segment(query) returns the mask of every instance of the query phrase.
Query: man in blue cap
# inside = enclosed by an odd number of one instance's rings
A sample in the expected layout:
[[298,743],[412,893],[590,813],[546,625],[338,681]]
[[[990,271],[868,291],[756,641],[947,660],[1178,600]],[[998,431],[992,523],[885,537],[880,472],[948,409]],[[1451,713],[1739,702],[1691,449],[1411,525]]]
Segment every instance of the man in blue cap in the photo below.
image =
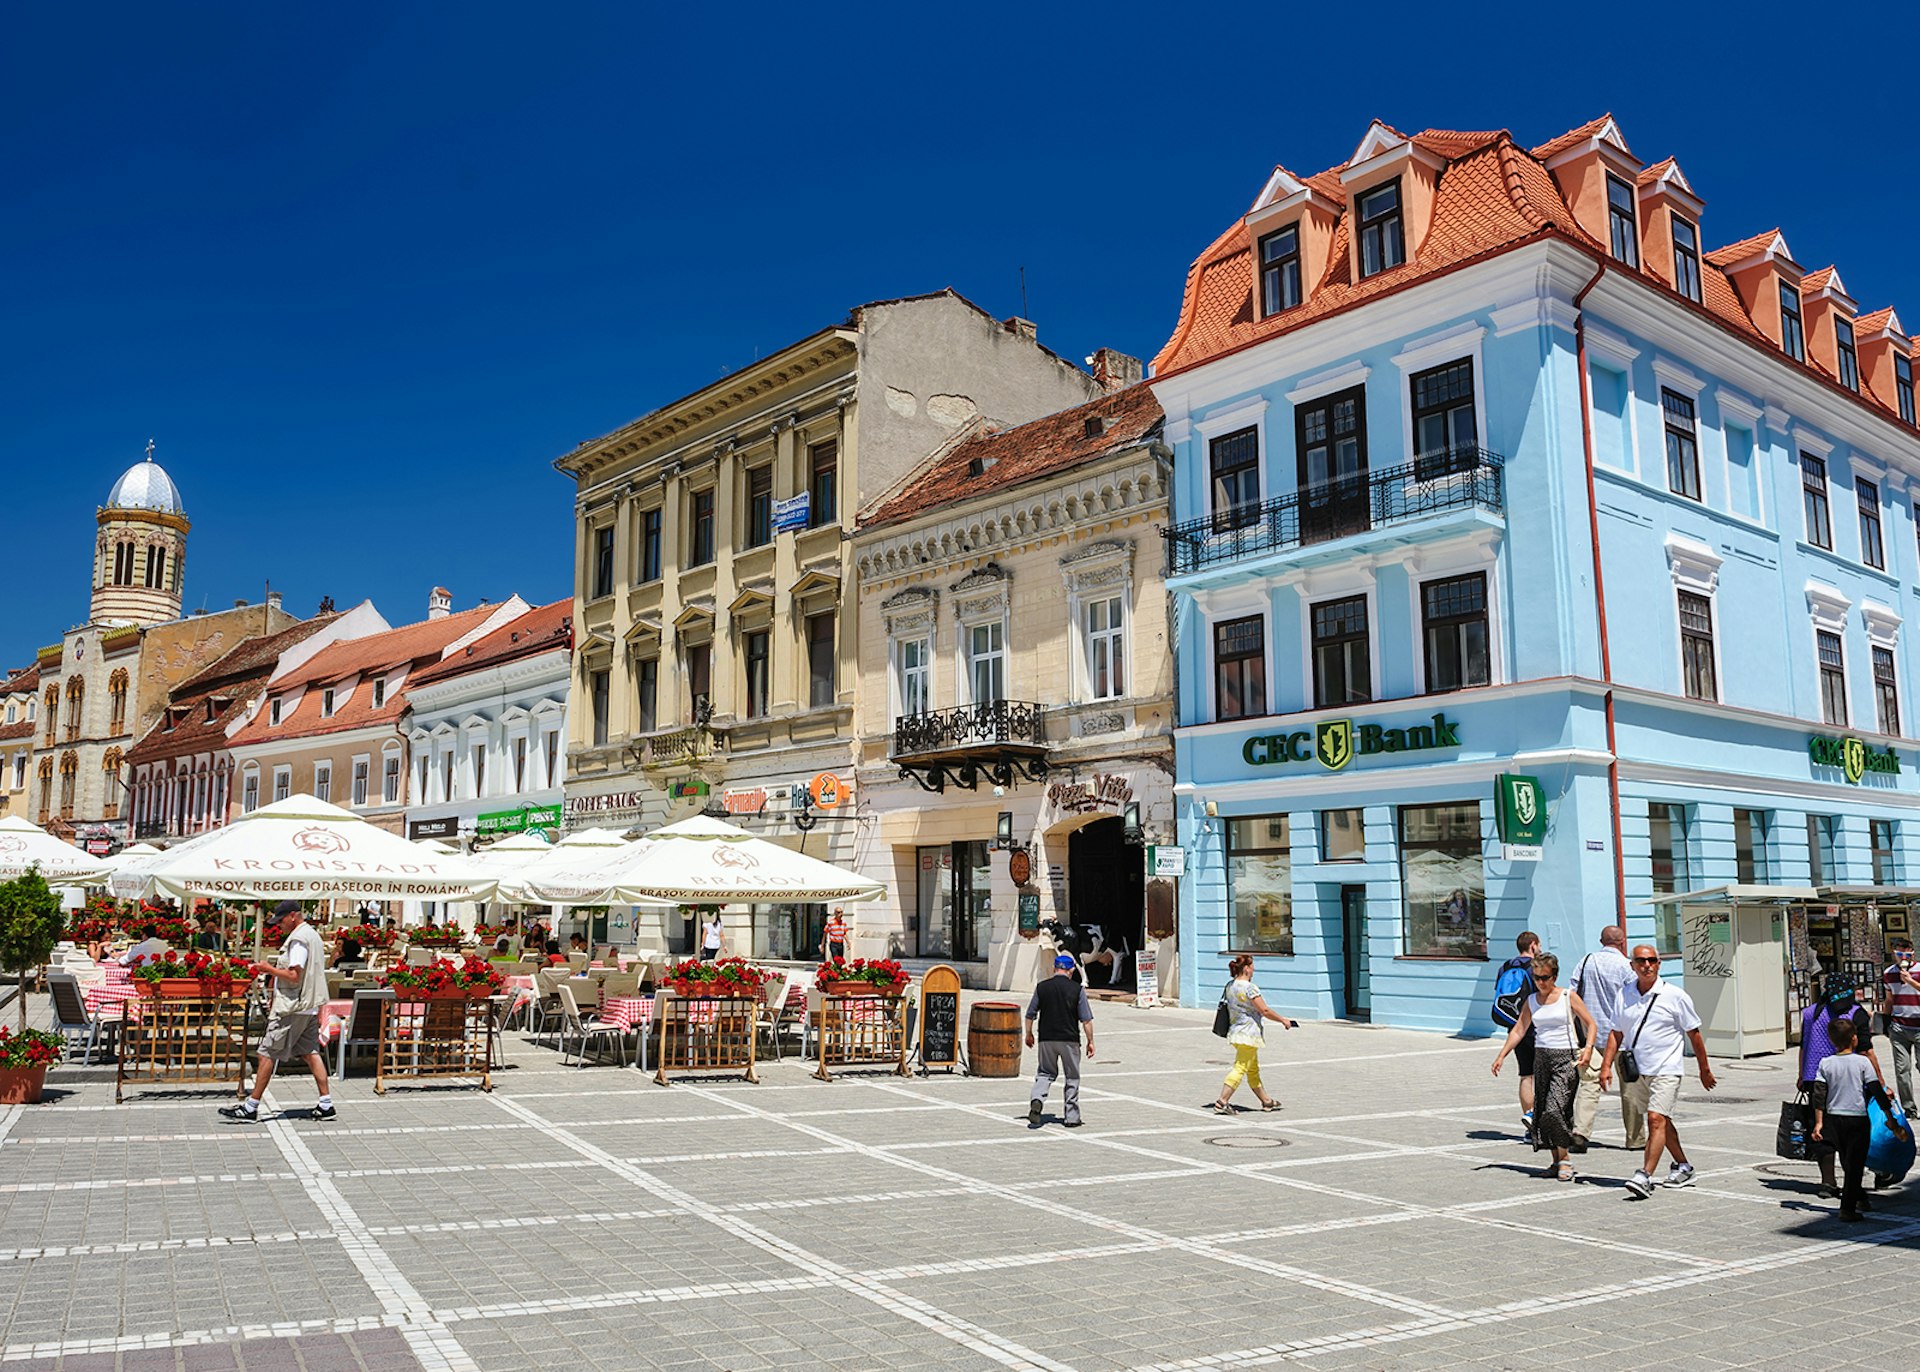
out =
[[1035,1026],[1038,1021],[1038,1070],[1032,1089],[1028,1119],[1036,1127],[1041,1121],[1044,1102],[1056,1077],[1063,1078],[1064,1122],[1069,1129],[1082,1125],[1079,1101],[1081,1052],[1079,1031],[1084,1030],[1086,1056],[1090,1059],[1095,1055],[1091,1005],[1084,987],[1074,979],[1076,960],[1064,952],[1054,958],[1054,974],[1038,983],[1026,1011],[1026,1047],[1036,1047]]

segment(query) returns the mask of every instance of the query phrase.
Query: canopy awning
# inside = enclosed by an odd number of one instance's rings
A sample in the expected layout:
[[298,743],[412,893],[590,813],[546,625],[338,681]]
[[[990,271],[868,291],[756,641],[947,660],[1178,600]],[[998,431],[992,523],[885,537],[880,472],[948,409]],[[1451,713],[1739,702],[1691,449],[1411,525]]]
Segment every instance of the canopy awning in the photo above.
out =
[[1649,905],[1718,905],[1734,903],[1778,903],[1814,902],[1820,898],[1820,892],[1813,887],[1760,884],[1730,883],[1726,885],[1688,892],[1664,894],[1639,903]]

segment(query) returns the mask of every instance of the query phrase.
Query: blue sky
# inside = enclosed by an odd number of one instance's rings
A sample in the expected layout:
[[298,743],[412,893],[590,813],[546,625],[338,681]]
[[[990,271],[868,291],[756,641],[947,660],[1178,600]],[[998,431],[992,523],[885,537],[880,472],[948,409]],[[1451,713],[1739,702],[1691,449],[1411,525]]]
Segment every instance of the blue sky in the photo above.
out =
[[1042,341],[1076,360],[1104,344],[1151,356],[1173,327],[1185,266],[1247,204],[1276,160],[1306,174],[1344,159],[1375,115],[1402,127],[1506,128],[1535,143],[1611,108],[1642,159],[1675,153],[1705,200],[1709,247],[1779,223],[1807,267],[1836,262],[1864,310],[1892,302],[1920,329],[1904,88],[1855,65],[1862,54],[1911,50],[1914,30],[1835,34],[1848,60],[1804,59],[1792,41],[1774,80],[1755,46],[1766,32],[1815,38],[1807,11],[1741,6],[1725,23],[1699,11],[1666,32],[1610,28],[1592,10],[1382,9],[1319,8],[1321,17],[1177,6],[866,7],[421,5],[36,7],[13,12],[0,65],[0,260],[9,267],[0,328],[0,446],[9,493],[10,595],[0,599],[0,665],[18,665],[85,615],[92,510],[152,437],[195,522],[187,562],[188,605],[216,608],[273,584],[296,612],[371,597],[396,624],[422,616],[430,586],[444,582],[461,606],[518,592],[537,602],[570,593],[570,485],[550,468],[554,456],[875,299],[953,286],[998,315],[1021,310],[1020,268]]

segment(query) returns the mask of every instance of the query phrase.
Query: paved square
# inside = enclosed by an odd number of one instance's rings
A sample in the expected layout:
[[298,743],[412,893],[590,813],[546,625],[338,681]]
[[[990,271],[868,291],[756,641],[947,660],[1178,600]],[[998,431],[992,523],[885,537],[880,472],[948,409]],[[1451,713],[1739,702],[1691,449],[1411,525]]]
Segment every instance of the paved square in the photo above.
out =
[[1679,1118],[1700,1182],[1635,1204],[1619,1185],[1634,1166],[1610,1102],[1575,1185],[1540,1178],[1540,1158],[1517,1143],[1513,1081],[1488,1079],[1493,1044],[1329,1023],[1268,1039],[1267,1081],[1286,1109],[1218,1118],[1205,1111],[1227,1062],[1200,1012],[1099,1006],[1100,1057],[1087,1066],[1084,1129],[1063,1129],[1057,1091],[1041,1128],[1028,1126],[1025,1081],[856,1074],[822,1085],[795,1059],[762,1065],[762,1085],[717,1079],[658,1088],[634,1069],[561,1067],[551,1046],[514,1034],[491,1096],[457,1084],[374,1095],[365,1069],[335,1088],[342,1112],[332,1126],[304,1120],[311,1083],[281,1077],[265,1124],[248,1129],[218,1122],[219,1092],[152,1094],[113,1107],[110,1069],[59,1069],[48,1105],[0,1110],[0,1365],[25,1369],[340,1369],[992,1368],[1243,1368],[1303,1360],[1325,1369],[1518,1366],[1548,1328],[1556,1366],[1893,1367],[1911,1363],[1914,1320],[1861,1320],[1856,1302],[1809,1301],[1808,1291],[1896,1287],[1920,1232],[1920,1207],[1903,1186],[1878,1193],[1870,1224],[1843,1227],[1813,1194],[1814,1169],[1771,1158],[1776,1105],[1791,1083],[1785,1058],[1726,1065],[1719,1093],[1687,1092]]

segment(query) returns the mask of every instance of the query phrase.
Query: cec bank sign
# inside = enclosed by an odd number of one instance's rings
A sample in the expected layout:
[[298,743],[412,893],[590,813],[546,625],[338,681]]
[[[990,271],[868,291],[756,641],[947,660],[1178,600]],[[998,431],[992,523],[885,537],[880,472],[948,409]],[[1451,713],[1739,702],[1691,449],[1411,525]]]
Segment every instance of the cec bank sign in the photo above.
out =
[[1249,736],[1242,748],[1244,762],[1253,766],[1280,765],[1315,761],[1327,771],[1339,771],[1356,757],[1460,747],[1459,722],[1435,713],[1427,723],[1408,727],[1389,727],[1371,723],[1357,725],[1349,719],[1321,720],[1312,730]]

